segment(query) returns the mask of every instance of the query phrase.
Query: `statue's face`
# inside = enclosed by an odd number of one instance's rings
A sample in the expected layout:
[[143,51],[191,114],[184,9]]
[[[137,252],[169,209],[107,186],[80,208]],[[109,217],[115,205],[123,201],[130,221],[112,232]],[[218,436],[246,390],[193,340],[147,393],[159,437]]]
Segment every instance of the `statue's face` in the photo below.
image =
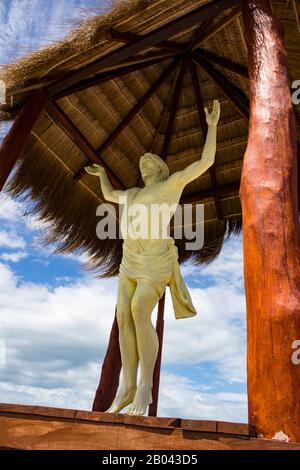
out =
[[140,159],[139,165],[142,178],[145,183],[149,178],[153,179],[156,176],[158,172],[157,165],[155,161],[149,153],[145,153]]

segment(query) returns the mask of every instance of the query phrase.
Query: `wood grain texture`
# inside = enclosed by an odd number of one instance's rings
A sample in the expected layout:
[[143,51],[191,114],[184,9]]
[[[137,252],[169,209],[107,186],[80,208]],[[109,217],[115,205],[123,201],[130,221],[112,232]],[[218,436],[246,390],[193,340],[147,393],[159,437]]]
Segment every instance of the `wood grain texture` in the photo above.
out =
[[116,394],[118,388],[121,369],[121,356],[119,344],[119,332],[116,314],[115,316],[110,335],[108,348],[103,362],[99,384],[95,396],[93,404],[93,411],[105,412],[110,407]]
[[0,148],[0,191],[1,191],[22,152],[27,139],[35,123],[38,118],[47,98],[46,94],[40,90],[39,91],[35,91],[29,96],[22,109],[5,138]]
[[269,2],[264,0],[254,0],[242,3],[244,26],[246,30],[249,54],[249,70],[251,93],[251,109],[249,139],[244,161],[240,191],[243,211],[244,259],[248,338],[248,375],[249,421],[255,428],[258,434],[270,439],[281,430],[292,441],[300,442],[300,402],[299,398],[300,366],[292,363],[292,343],[300,338],[300,234],[297,210],[297,189],[296,132],[290,92],[287,58],[283,43],[282,32],[272,15]]
[[[182,420],[177,418],[140,417],[81,411],[50,408],[46,407],[0,404],[0,448],[5,449],[58,450],[64,449],[69,450],[89,449],[120,450],[155,449],[160,450],[234,450],[262,449],[266,450],[277,449],[300,450],[300,445],[253,438],[246,433],[248,425],[237,423],[221,423],[213,421]],[[219,427],[223,432],[218,432]]]
[[165,295],[165,291],[158,303],[157,313],[156,330],[158,338],[159,345],[157,357],[153,373],[153,377],[152,398],[153,400],[149,407],[148,414],[150,416],[157,416],[158,402],[159,394],[160,376],[161,370],[162,350],[163,346],[164,324]]

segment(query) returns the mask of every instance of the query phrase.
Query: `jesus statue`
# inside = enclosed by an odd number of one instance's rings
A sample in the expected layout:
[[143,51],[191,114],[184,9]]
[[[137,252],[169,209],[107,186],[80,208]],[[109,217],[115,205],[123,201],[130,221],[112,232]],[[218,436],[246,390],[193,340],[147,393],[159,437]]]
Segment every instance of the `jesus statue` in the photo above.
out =
[[[178,252],[172,237],[136,237],[132,233],[124,239],[122,260],[120,265],[117,301],[117,317],[122,365],[123,381],[107,413],[117,413],[129,405],[126,413],[132,415],[144,415],[152,399],[153,374],[158,352],[158,337],[151,320],[152,311],[164,292],[167,285],[170,289],[175,318],[191,317],[197,314],[185,283],[181,275],[178,260]],[[207,171],[214,163],[216,151],[217,127],[220,115],[220,103],[215,99],[212,113],[205,108],[208,131],[201,159],[187,166],[184,170],[175,172],[170,177],[168,166],[159,156],[149,153],[144,154],[140,159],[139,165],[144,187],[134,187],[124,191],[113,188],[109,181],[104,168],[96,164],[84,168],[88,173],[99,177],[103,196],[107,201],[125,205],[128,211],[133,204],[143,205],[147,209],[143,212],[146,224],[150,221],[152,204],[167,204],[175,208],[179,203],[184,187]],[[171,212],[169,220],[163,220],[168,226],[172,216]],[[123,211],[122,218],[127,216],[129,212]],[[138,383],[138,368],[140,364],[140,374]]]

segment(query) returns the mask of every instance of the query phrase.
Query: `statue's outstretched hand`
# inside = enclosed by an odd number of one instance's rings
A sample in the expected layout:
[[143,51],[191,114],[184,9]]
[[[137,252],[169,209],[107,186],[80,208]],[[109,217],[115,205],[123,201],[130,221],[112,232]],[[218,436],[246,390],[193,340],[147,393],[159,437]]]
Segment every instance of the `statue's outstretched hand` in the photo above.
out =
[[99,176],[102,173],[106,171],[102,165],[94,164],[90,166],[85,166],[84,168],[87,173],[91,175]]
[[214,102],[213,109],[211,113],[209,113],[208,108],[203,108],[205,109],[206,119],[208,126],[217,126],[220,116],[220,104],[218,100],[214,100]]

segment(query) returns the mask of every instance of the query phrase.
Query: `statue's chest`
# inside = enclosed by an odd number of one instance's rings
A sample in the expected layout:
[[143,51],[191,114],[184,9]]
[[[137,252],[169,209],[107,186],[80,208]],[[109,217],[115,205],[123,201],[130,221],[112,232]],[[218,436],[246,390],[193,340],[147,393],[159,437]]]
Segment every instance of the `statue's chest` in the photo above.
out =
[[135,204],[141,204],[149,206],[155,204],[170,204],[170,194],[168,194],[159,188],[153,188],[150,190],[146,189],[142,189],[133,199],[132,203]]

